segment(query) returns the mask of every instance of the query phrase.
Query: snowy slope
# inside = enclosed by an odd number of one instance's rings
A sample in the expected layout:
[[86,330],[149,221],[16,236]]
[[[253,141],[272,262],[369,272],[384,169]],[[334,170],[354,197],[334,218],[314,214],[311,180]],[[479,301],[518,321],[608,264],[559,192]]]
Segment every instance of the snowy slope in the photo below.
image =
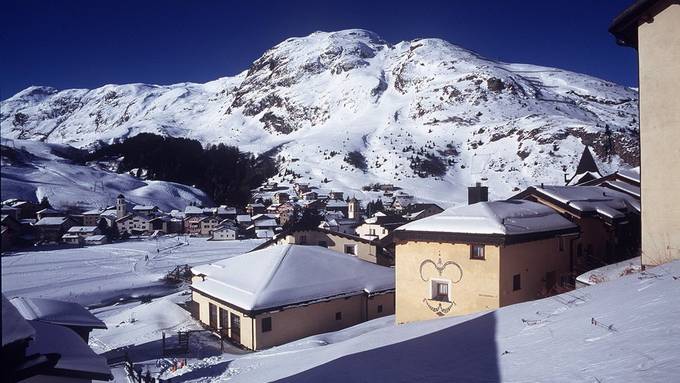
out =
[[70,159],[68,153],[73,152],[73,148],[65,145],[44,143],[35,141],[3,139],[1,143],[3,147],[1,182],[2,199],[17,198],[38,202],[46,195],[53,207],[59,209],[77,206],[83,209],[101,208],[113,205],[118,194],[124,194],[127,200],[136,204],[155,205],[163,210],[182,209],[190,203],[209,204],[211,199],[199,189],[176,183],[160,181],[144,181],[126,174],[118,174],[96,164],[80,164]]
[[[563,181],[563,166],[572,172],[585,143],[593,146],[605,171],[638,164],[637,91],[599,79],[554,68],[496,62],[439,39],[420,39],[391,45],[372,32],[354,29],[287,39],[264,53],[247,71],[204,84],[185,83],[163,86],[140,84],[108,85],[95,89],[58,90],[46,87],[31,87],[2,102],[0,126],[3,137],[34,139],[87,147],[146,132],[195,138],[205,143],[224,142],[258,154],[277,147],[283,160],[276,180],[331,180],[324,188],[352,192],[365,198],[360,186],[375,182],[392,182],[424,200],[435,200],[446,205],[464,200],[464,186],[488,178],[493,198],[507,196],[515,188],[539,182],[554,184]],[[426,182],[410,167],[427,155],[439,157],[448,167],[443,177],[428,177]],[[361,151],[368,165],[365,173],[342,160],[350,151]]]
[[180,381],[239,381],[328,382],[364,381],[369,382],[455,382],[672,382],[680,376],[680,320],[680,260],[641,273],[545,299],[509,306],[487,313],[398,325],[393,325],[393,317],[386,317],[333,333],[315,336],[275,348],[241,357],[226,355],[198,361],[177,372]]

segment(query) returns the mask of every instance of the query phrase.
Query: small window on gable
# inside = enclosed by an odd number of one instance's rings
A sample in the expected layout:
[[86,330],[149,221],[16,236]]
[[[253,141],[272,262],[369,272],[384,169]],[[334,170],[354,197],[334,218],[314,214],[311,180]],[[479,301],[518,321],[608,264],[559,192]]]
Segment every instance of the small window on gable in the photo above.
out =
[[516,291],[521,289],[521,275],[519,274],[517,274],[513,276],[513,291]]
[[441,301],[450,302],[449,286],[449,282],[444,280],[431,280],[431,299],[434,300]]
[[356,245],[352,244],[350,245],[346,244],[345,246],[344,244],[344,253],[352,255],[356,255]]
[[342,320],[342,312],[336,312],[335,315],[335,319],[338,320]]
[[383,311],[383,307],[382,305],[378,305],[377,307],[377,311],[378,313],[382,313]]
[[272,330],[272,317],[262,318],[262,332],[268,332]]
[[470,257],[471,259],[484,260],[485,258],[485,249],[484,245],[471,245],[470,248]]
[[559,251],[564,251],[565,245],[564,241],[564,237],[558,237],[558,241]]

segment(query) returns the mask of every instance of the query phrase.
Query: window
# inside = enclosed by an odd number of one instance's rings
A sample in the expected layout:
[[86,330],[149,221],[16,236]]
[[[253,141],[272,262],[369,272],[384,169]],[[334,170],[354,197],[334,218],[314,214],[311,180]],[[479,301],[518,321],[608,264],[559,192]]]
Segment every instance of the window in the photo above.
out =
[[485,249],[484,245],[471,245],[470,248],[470,259],[484,260],[485,259],[485,255],[484,250]]
[[336,312],[335,315],[335,319],[338,320],[342,320],[342,312]]
[[450,301],[449,290],[449,282],[442,280],[431,280],[431,299],[434,300],[449,302]]
[[382,305],[378,305],[377,307],[377,311],[378,313],[382,313],[383,311],[383,307]]
[[562,237],[558,237],[559,252],[560,251],[564,251],[564,238]]
[[344,253],[354,255],[356,255],[356,245],[353,244],[349,245],[345,244],[347,245],[344,245]]
[[513,276],[513,291],[516,291],[521,289],[521,278],[520,274],[517,274]]
[[262,332],[268,332],[272,330],[272,317],[262,318]]

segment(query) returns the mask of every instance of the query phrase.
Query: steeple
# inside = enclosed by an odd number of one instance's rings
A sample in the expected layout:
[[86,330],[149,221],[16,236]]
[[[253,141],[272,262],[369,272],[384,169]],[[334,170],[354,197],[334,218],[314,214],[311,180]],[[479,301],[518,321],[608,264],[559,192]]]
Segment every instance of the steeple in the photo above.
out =
[[595,160],[588,146],[586,145],[583,152],[577,167],[574,175],[568,180],[565,173],[565,181],[567,185],[575,185],[579,184],[598,178],[602,176],[598,168]]

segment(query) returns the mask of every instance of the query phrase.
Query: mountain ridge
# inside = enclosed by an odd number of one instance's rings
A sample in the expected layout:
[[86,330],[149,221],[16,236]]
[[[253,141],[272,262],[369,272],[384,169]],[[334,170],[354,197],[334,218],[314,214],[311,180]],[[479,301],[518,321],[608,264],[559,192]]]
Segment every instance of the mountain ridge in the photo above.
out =
[[[92,90],[72,89],[59,91],[46,87],[29,88],[2,102],[0,125],[3,137],[40,140],[88,148],[107,144],[143,132],[199,139],[204,145],[223,142],[257,154],[278,148],[279,174],[272,180],[282,182],[330,180],[323,188],[349,191],[363,198],[374,198],[361,187],[374,182],[394,183],[423,199],[452,204],[463,202],[465,186],[480,180],[489,183],[493,197],[503,197],[534,182],[560,183],[575,166],[585,144],[592,146],[604,172],[638,164],[637,91],[604,80],[555,68],[497,62],[440,39],[418,39],[390,45],[373,32],[357,29],[332,32],[316,32],[306,36],[289,38],[268,50],[247,69],[237,75],[203,83],[106,85]],[[358,169],[344,160],[353,151],[365,157],[366,169]],[[444,173],[432,174],[423,163],[443,163]]]

